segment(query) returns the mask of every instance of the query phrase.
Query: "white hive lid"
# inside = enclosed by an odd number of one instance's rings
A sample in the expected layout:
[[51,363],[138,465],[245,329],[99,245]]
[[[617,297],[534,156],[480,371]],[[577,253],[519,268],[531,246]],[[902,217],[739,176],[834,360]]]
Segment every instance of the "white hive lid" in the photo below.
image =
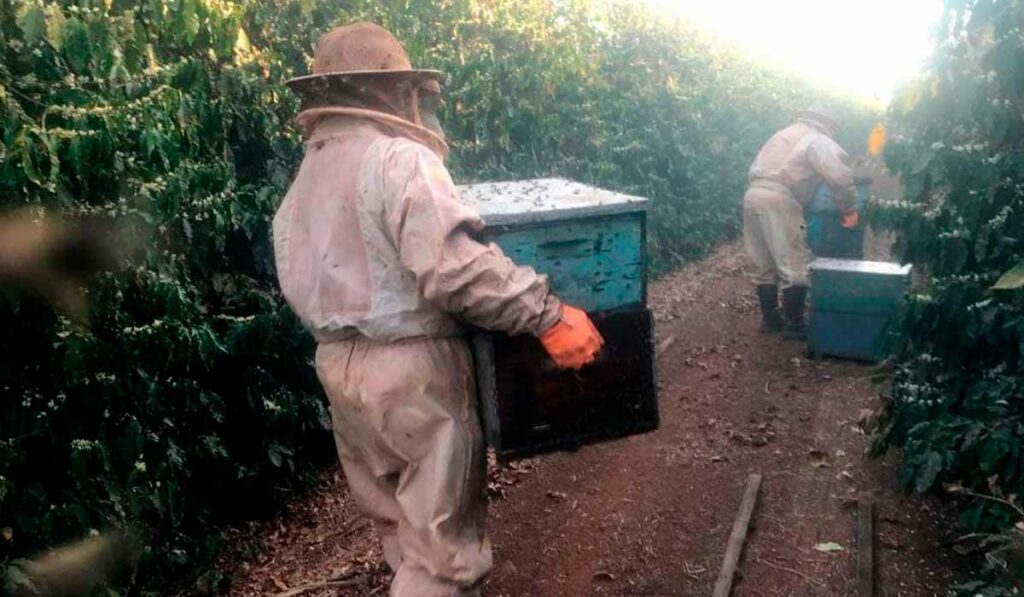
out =
[[458,187],[462,201],[475,207],[479,212],[487,225],[494,226],[563,220],[584,217],[643,211],[647,209],[648,199],[605,190],[560,178],[537,179],[464,185]]

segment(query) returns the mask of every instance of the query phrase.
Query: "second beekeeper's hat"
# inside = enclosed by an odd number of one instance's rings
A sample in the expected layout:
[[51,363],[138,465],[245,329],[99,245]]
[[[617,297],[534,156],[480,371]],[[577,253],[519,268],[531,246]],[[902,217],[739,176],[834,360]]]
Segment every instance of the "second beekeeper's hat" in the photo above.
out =
[[812,120],[820,123],[833,132],[839,131],[841,128],[838,118],[833,110],[822,104],[815,104],[803,110],[799,110],[794,114],[794,118],[799,118]]

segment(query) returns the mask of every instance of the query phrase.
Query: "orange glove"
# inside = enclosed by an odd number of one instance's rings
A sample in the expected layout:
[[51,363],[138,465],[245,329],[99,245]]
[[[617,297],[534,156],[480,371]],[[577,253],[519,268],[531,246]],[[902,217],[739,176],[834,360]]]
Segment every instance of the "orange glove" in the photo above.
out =
[[842,219],[841,224],[843,228],[849,229],[854,228],[858,225],[859,221],[859,212],[856,210],[854,210],[842,215]]
[[565,305],[559,322],[538,337],[540,342],[559,368],[566,369],[578,369],[593,362],[605,342],[585,312],[577,308]]

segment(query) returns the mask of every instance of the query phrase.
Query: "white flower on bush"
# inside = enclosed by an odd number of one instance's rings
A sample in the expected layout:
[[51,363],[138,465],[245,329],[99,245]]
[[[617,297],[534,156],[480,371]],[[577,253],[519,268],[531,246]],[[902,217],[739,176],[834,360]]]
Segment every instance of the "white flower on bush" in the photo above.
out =
[[140,326],[129,326],[122,329],[122,332],[126,335],[137,335],[143,332],[148,332],[162,327],[164,323],[161,319],[157,319],[149,324]]
[[81,452],[89,451],[95,448],[98,444],[94,440],[80,439],[75,439],[71,441],[72,451]]
[[147,471],[147,467],[144,461],[140,459],[134,463],[134,468],[136,472],[143,473]]
[[280,405],[273,401],[268,399],[264,399],[263,402],[264,406],[268,411],[273,412],[278,412],[282,410]]
[[968,305],[967,310],[970,311],[974,311],[983,309],[993,303],[992,299],[986,299],[981,301]]

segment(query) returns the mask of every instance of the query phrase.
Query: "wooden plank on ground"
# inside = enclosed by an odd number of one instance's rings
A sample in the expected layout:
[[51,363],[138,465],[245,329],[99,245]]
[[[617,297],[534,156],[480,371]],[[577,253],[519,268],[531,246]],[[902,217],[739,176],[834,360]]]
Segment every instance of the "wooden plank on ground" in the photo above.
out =
[[714,590],[713,597],[727,597],[731,594],[736,572],[757,500],[759,490],[762,480],[762,475],[752,474],[748,478],[744,495],[733,526],[726,552]]
[[874,555],[873,528],[874,504],[870,498],[861,498],[858,503],[857,530],[857,597],[874,597]]

